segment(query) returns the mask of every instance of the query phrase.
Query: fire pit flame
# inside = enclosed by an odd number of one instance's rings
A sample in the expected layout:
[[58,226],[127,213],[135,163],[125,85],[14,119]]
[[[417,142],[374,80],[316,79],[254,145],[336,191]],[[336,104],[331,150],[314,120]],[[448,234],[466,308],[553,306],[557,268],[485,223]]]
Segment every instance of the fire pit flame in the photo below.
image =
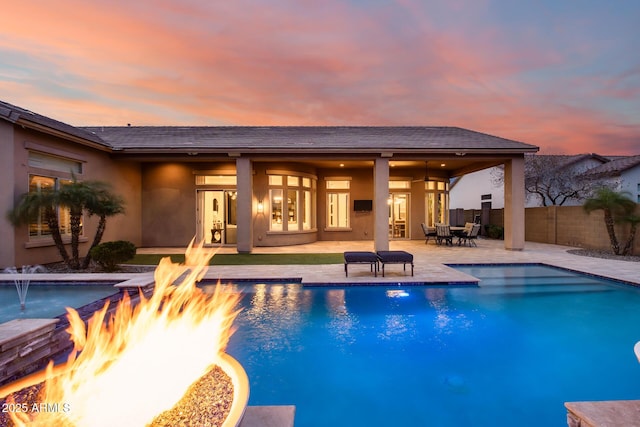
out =
[[57,409],[49,412],[11,414],[15,425],[44,426],[144,426],[152,422],[155,416],[175,405],[191,385],[218,364],[232,333],[232,323],[238,313],[237,306],[239,295],[218,284],[213,295],[206,294],[195,285],[208,270],[208,264],[215,252],[200,245],[194,247],[193,240],[187,249],[185,265],[175,264],[167,257],[160,262],[155,272],[155,291],[148,299],[141,295],[141,302],[133,307],[128,297],[123,298],[112,316],[107,316],[107,306],[93,315],[86,328],[75,309],[67,309],[70,322],[68,330],[75,347],[63,371],[54,373],[50,362],[44,386],[43,401]]

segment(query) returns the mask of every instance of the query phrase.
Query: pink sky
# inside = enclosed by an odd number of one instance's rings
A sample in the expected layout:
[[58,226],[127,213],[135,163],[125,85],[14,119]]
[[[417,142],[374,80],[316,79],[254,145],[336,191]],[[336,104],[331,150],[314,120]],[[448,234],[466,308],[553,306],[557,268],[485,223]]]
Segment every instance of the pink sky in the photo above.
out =
[[519,10],[508,0],[429,1],[409,0],[296,1],[292,0],[240,1],[183,0],[143,1],[69,0],[46,2],[24,0],[5,4],[0,19],[0,99],[74,125],[369,125],[419,125],[458,126],[541,146],[542,153],[640,154],[640,57],[637,53],[639,5],[609,6],[583,2],[580,9],[556,4],[554,0],[535,2]]

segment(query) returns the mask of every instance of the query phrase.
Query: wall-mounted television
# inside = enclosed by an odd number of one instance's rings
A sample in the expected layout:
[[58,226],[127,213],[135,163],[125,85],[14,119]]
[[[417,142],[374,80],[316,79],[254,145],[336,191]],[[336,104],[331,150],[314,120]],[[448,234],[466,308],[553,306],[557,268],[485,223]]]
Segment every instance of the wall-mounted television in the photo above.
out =
[[354,211],[359,212],[368,212],[373,210],[373,205],[372,200],[354,200]]

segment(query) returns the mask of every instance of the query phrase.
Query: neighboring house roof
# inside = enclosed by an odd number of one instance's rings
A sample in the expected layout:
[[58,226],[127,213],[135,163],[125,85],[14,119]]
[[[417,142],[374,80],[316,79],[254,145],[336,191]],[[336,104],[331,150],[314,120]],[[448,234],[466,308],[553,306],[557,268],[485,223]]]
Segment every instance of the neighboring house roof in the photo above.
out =
[[[536,154],[535,157],[538,158],[548,158],[557,160],[558,167],[568,167],[574,165],[583,161],[592,159],[600,161],[602,163],[610,162],[610,158],[593,153],[585,153],[587,154],[567,155],[552,155]],[[525,161],[529,158],[525,157]],[[555,162],[552,164],[556,164]]]
[[616,159],[591,169],[585,172],[585,175],[593,178],[606,177],[611,177],[620,176],[622,172],[640,165],[640,154],[635,156],[630,156]]
[[96,135],[81,128],[75,127],[11,104],[0,101],[0,119],[32,129],[79,142],[95,146],[96,144],[102,148],[108,148],[108,145]]
[[355,150],[362,153],[383,151],[432,153],[458,151],[462,152],[519,153],[537,151],[539,147],[482,133],[455,127],[391,127],[353,126],[293,126],[249,127],[245,126],[229,127],[140,127],[128,126],[126,127],[86,127],[82,129],[92,132],[115,149],[133,153],[196,151],[205,152],[227,152],[232,151],[272,153],[289,152],[307,152],[320,149],[335,152],[351,152]]

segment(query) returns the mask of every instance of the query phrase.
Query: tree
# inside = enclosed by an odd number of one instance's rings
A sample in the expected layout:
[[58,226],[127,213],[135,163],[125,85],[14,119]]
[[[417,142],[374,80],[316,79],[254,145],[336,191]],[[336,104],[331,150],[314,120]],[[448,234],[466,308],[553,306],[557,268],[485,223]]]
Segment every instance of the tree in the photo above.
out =
[[88,268],[91,258],[91,250],[101,242],[106,226],[106,218],[124,213],[124,200],[119,196],[111,193],[108,186],[101,182],[93,182],[93,189],[86,201],[86,208],[89,216],[96,215],[100,218],[91,246],[87,249],[87,254],[83,262],[82,269]]
[[[79,181],[74,177],[70,183],[61,185],[59,189],[50,189],[24,194],[14,209],[7,214],[8,218],[14,225],[27,224],[35,220],[39,215],[43,215],[49,227],[55,244],[63,260],[68,267],[75,270],[80,269],[79,242],[82,229],[82,217],[85,210],[89,216],[98,215],[100,219],[90,250],[99,243],[102,238],[106,225],[106,218],[117,214],[124,213],[124,202],[121,197],[112,193],[108,184],[100,181]],[[71,257],[68,253],[62,238],[58,216],[58,210],[62,207],[69,208],[71,241]],[[91,255],[87,254],[81,268],[88,267]]]
[[70,260],[61,235],[56,207],[60,205],[59,194],[51,189],[44,189],[37,192],[32,192],[24,194],[19,202],[14,209],[8,212],[7,217],[11,223],[15,226],[22,224],[27,224],[35,220],[41,216],[46,221],[55,245],[59,252],[65,264],[70,265]]
[[631,213],[622,218],[622,222],[630,224],[630,230],[628,238],[622,252],[623,255],[633,255],[633,247],[638,225],[640,224],[640,215],[633,213]]
[[633,213],[636,207],[636,203],[631,200],[627,193],[618,193],[604,186],[596,191],[595,195],[584,203],[583,207],[586,212],[590,213],[596,210],[602,210],[604,214],[604,220],[607,232],[609,236],[612,252],[617,255],[620,255],[620,245],[615,232],[615,222],[630,222],[632,225],[631,240],[625,245],[625,249],[622,255],[626,255],[631,249],[633,244],[633,240],[638,222],[636,217]]
[[[543,206],[562,205],[570,201],[582,201],[591,196],[596,187],[600,185],[597,181],[583,177],[584,171],[574,165],[576,156],[560,155],[525,155],[525,190],[528,196],[535,195],[539,198]],[[502,168],[498,168],[492,176],[495,185],[502,185],[504,181],[504,173]]]

